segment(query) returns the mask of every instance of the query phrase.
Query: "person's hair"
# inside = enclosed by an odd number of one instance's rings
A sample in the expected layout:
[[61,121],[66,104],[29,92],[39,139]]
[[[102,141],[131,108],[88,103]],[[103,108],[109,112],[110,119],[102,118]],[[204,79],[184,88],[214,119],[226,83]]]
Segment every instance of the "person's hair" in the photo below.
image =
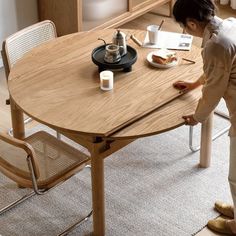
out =
[[187,18],[191,18],[196,20],[200,22],[208,22],[214,15],[215,17],[216,6],[213,1],[215,0],[177,0],[174,5],[173,10],[173,14],[176,21],[183,24],[184,25],[186,25],[186,22]]

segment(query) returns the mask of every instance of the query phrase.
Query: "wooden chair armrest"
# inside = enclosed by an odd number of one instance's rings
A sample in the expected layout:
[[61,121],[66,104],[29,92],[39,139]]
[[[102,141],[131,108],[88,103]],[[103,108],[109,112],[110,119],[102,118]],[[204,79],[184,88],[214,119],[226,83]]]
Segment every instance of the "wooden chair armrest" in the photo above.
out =
[[20,140],[10,136],[3,133],[0,133],[0,140],[2,140],[7,143],[16,147],[23,149],[31,158],[36,178],[40,177],[39,176],[39,169],[37,160],[36,155],[32,146],[28,143],[22,140]]
[[6,53],[6,43],[5,40],[2,44],[2,48],[1,53],[2,58],[5,72],[6,78],[8,81],[8,75],[9,77],[10,70],[8,62],[8,59]]

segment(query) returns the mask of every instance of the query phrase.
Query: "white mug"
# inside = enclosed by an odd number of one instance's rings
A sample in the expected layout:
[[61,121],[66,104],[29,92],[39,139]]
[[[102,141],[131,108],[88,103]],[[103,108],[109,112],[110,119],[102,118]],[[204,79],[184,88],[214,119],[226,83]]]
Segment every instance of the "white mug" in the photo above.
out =
[[112,90],[113,88],[113,72],[108,70],[103,70],[105,71],[100,72],[100,87],[101,89],[106,91],[108,90]]
[[149,25],[148,27],[147,25],[147,30],[149,39],[149,43],[154,44],[156,44],[158,40],[158,38],[159,26],[157,25]]

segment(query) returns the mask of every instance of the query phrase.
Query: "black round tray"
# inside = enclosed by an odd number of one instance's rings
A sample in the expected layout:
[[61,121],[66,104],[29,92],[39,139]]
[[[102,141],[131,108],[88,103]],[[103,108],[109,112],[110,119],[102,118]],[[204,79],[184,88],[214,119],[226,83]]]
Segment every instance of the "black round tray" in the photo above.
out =
[[132,65],[136,62],[137,58],[137,51],[133,48],[131,46],[127,45],[127,54],[123,56],[122,57],[120,61],[116,63],[108,63],[104,61],[105,51],[105,47],[108,45],[103,45],[96,48],[92,51],[92,61],[98,66],[99,72],[100,72],[107,69],[111,70],[114,69],[114,70],[118,69],[122,69],[124,70],[122,71],[129,72],[132,70]]

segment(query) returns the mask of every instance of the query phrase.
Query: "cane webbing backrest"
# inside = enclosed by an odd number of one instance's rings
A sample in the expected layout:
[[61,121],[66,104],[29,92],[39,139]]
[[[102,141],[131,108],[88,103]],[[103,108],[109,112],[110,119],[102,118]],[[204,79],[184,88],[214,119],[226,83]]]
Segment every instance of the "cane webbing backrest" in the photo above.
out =
[[3,42],[2,51],[3,59],[7,77],[11,68],[24,54],[28,52],[35,47],[41,44],[57,37],[56,33],[56,29],[54,23],[48,20],[47,20],[35,24],[26,28],[25,28],[10,36]]

